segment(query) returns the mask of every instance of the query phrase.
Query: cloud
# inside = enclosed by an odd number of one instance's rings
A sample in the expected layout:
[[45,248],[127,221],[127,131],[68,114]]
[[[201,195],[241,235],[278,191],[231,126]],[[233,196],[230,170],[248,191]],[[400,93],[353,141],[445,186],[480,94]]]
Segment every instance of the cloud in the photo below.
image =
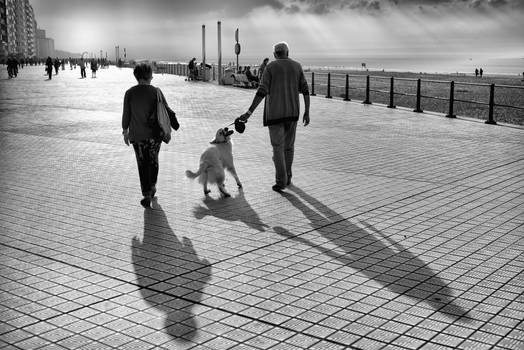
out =
[[264,1],[257,1],[256,6],[269,6],[277,10],[282,10],[289,14],[298,13],[307,13],[319,15],[324,15],[341,11],[355,11],[365,13],[375,13],[384,12],[391,8],[417,8],[422,10],[426,8],[443,9],[453,8],[460,9],[476,9],[480,10],[501,9],[524,9],[524,1],[520,0],[388,0],[384,1],[374,0],[268,0]]
[[[298,12],[322,15],[340,11],[349,10],[377,11],[381,9],[380,1],[376,0],[280,0],[281,9],[288,13],[296,13]],[[268,3],[268,5],[272,5]]]

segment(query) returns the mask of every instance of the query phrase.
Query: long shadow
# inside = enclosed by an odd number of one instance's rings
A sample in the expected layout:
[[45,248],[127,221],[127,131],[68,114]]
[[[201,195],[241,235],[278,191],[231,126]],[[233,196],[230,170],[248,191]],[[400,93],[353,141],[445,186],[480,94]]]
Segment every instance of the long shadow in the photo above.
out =
[[[440,277],[423,261],[400,244],[383,234],[370,224],[360,220],[359,225],[353,224],[339,214],[294,185],[291,189],[299,196],[286,192],[281,194],[310,220],[312,226],[325,238],[338,247],[337,251],[327,248],[320,243],[316,243],[298,235],[293,234],[283,227],[273,227],[276,233],[312,247],[349,267],[355,269],[394,293],[425,302],[434,309],[454,319],[460,319],[467,322],[471,320],[464,309],[455,303],[452,291]],[[311,209],[307,203],[316,210]]]
[[268,226],[262,222],[260,218],[256,212],[246,200],[242,189],[240,189],[237,196],[224,199],[214,199],[208,196],[207,195],[203,202],[206,206],[199,205],[193,209],[194,218],[201,219],[209,215],[210,215],[225,221],[240,221],[249,227],[257,230],[263,232]]
[[169,224],[164,211],[159,204],[155,201],[152,209],[144,209],[144,229],[142,237],[134,237],[132,241],[132,261],[141,295],[148,304],[166,315],[164,326],[167,333],[180,341],[192,340],[196,335],[197,325],[192,309],[202,300],[203,289],[211,277],[211,265],[207,260],[199,258],[190,240],[186,237],[178,238]]

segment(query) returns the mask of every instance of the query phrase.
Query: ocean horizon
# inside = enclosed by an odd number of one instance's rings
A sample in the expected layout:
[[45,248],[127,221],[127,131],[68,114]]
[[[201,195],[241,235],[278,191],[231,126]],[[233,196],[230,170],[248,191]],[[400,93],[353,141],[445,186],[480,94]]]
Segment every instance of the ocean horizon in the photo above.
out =
[[[316,56],[300,54],[289,56],[301,63],[304,69],[317,70],[339,70],[356,71],[361,70],[378,71],[405,72],[434,74],[463,74],[470,75],[475,73],[475,68],[482,68],[485,75],[521,76],[524,72],[524,57],[499,58],[495,57],[456,57],[444,55],[417,54],[406,56],[390,55],[363,55],[359,57],[351,56]],[[239,55],[239,65],[251,65],[256,66],[260,64],[264,57],[258,59]],[[222,59],[222,64],[226,65],[229,63],[236,64],[236,58],[228,57]],[[213,64],[218,64],[216,57],[206,58],[206,63]],[[182,60],[161,60],[165,62],[186,63]]]

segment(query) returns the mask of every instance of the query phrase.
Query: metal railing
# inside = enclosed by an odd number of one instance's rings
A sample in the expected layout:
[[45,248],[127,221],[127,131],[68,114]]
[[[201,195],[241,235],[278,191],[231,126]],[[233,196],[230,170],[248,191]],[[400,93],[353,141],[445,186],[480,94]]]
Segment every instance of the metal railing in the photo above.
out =
[[[441,109],[445,104],[446,110],[446,117],[456,118],[455,110],[458,103],[487,107],[488,110],[486,124],[497,124],[495,116],[496,109],[511,109],[519,120],[524,120],[524,86],[517,86],[434,80],[353,74],[348,74],[325,72],[310,72],[309,82],[311,86],[311,96],[317,95],[318,90],[325,91],[325,98],[331,98],[335,95],[348,102],[353,98],[361,99],[363,104],[372,104],[372,93],[385,96],[379,100],[390,108],[396,108],[397,97],[401,98],[403,107],[414,107],[413,111],[419,113],[423,112],[422,101],[435,100]],[[495,98],[496,88],[498,92],[504,89],[517,90],[517,97],[508,102],[498,102]],[[430,84],[444,85],[448,87],[434,89],[432,96],[422,89]],[[472,96],[468,99],[464,97],[457,97],[457,91]],[[474,87],[474,94],[463,87]],[[414,99],[413,103],[405,103],[410,99]],[[397,89],[396,84],[405,85]],[[458,91],[457,87],[464,88]],[[339,91],[338,95],[332,92]],[[447,96],[442,94],[448,91]],[[431,106],[436,104],[428,104]]]
[[[486,124],[497,124],[495,116],[498,110],[499,114],[504,113],[513,115],[524,124],[524,86],[497,85],[492,84],[448,81],[381,76],[375,75],[333,73],[329,72],[309,72],[307,76],[311,89],[311,95],[316,96],[319,90],[325,93],[326,98],[339,97],[346,101],[361,100],[363,104],[373,104],[372,99],[384,104],[389,108],[404,107],[413,107],[414,112],[423,113],[423,106],[434,112],[443,112],[447,118],[455,118],[458,103],[471,106],[461,108],[461,112],[465,115],[472,110],[478,115],[486,112],[481,109],[488,107]],[[156,63],[156,72],[184,76],[188,76],[187,63]],[[508,101],[496,101],[496,92],[506,89],[517,90],[518,98],[513,98]],[[214,64],[209,70],[209,75],[205,80],[217,80],[219,66]],[[440,85],[439,87],[430,91],[429,85]],[[225,67],[221,67],[222,71],[221,77],[225,77]],[[473,92],[467,88],[475,88]],[[436,101],[436,103],[428,103],[428,101]],[[506,95],[501,93],[502,98]]]

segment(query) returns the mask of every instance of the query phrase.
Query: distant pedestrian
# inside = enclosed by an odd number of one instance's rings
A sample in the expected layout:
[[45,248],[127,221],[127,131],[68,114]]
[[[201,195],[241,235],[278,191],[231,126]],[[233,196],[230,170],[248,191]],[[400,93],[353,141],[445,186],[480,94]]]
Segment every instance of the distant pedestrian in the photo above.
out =
[[256,108],[264,98],[266,99],[264,108],[263,125],[268,127],[270,140],[273,150],[273,160],[275,168],[275,177],[276,183],[271,187],[275,191],[280,192],[291,184],[292,172],[292,165],[294,157],[294,146],[297,123],[299,119],[300,109],[299,92],[303,94],[305,109],[303,116],[303,123],[306,127],[310,121],[309,111],[310,105],[310,99],[308,86],[301,64],[289,58],[289,48],[286,42],[280,42],[274,45],[274,56],[276,60],[267,64],[261,81],[248,111],[241,116],[241,120],[247,121]]
[[55,75],[58,75],[58,70],[60,66],[60,60],[57,58],[56,57],[54,61]]
[[98,65],[96,59],[92,59],[91,64],[90,63],[92,74],[92,78],[96,78],[96,73],[98,69]]
[[479,72],[481,79],[483,75],[483,70],[484,69],[480,68]]
[[46,61],[46,72],[48,76],[49,80],[53,79],[52,78],[53,66],[53,61],[51,57],[49,55]]
[[479,73],[479,71],[477,67],[475,70],[475,76],[478,77]]
[[7,60],[7,65],[8,75],[10,79],[16,77],[17,77],[18,71],[18,60],[13,56],[9,56]]
[[188,66],[188,75],[187,80],[195,80],[198,74],[198,70],[196,64],[196,58],[194,57],[189,61]]
[[245,74],[249,82],[252,83],[258,84],[259,80],[257,76],[256,78],[255,74],[254,76],[250,69],[250,66],[247,66],[245,72]]
[[86,78],[86,71],[85,62],[83,58],[84,57],[82,57],[79,62],[80,70],[81,74],[81,78]]
[[262,63],[259,68],[258,73],[258,78],[260,82],[262,80],[262,76],[264,72],[265,68],[267,65],[269,61],[269,58],[264,58],[264,59]]
[[[151,85],[152,75],[152,67],[146,64],[140,64],[135,67],[133,72],[138,84],[127,90],[124,97],[124,101],[122,119],[122,126],[125,145],[132,144],[135,152],[143,198],[139,203],[146,208],[150,207],[151,201],[155,197],[158,173],[159,169],[158,156],[162,140],[160,133],[160,127],[155,124],[151,124],[149,117],[156,111],[157,101],[157,88]],[[160,92],[163,101],[170,115],[171,125],[175,130],[179,128],[176,119],[175,114],[168,106],[163,94]]]

